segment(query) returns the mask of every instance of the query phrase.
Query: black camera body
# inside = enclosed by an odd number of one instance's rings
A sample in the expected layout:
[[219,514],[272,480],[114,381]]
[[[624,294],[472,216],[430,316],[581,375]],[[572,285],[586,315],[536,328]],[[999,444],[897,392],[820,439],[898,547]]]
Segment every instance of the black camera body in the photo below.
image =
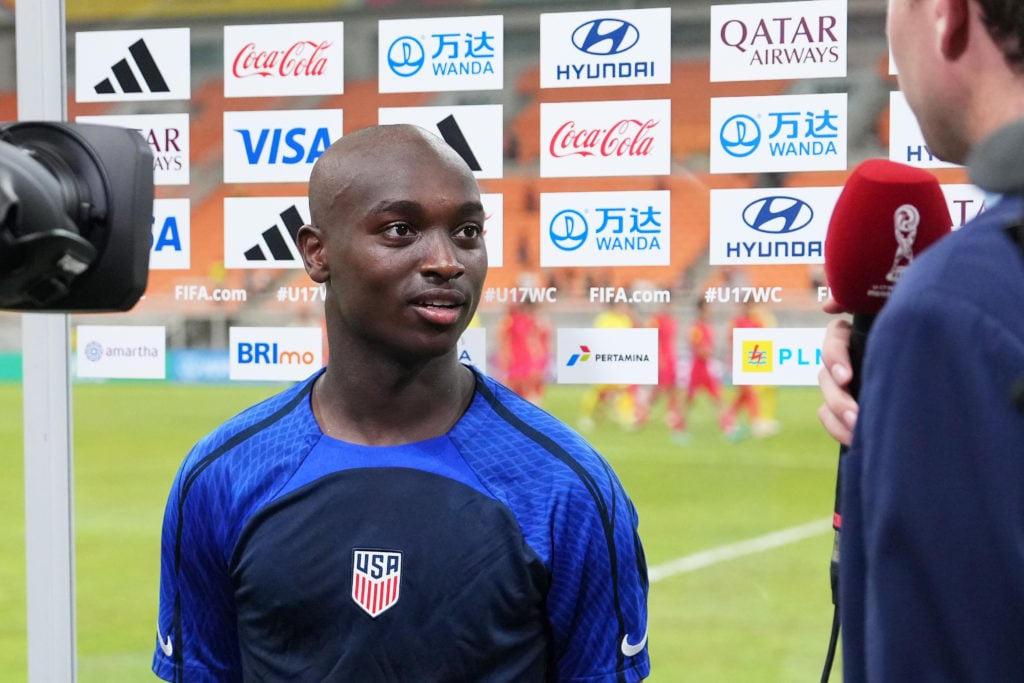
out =
[[0,125],[0,310],[106,312],[129,311],[146,289],[151,244],[154,188],[152,151],[138,131],[112,126],[58,122],[17,122]]

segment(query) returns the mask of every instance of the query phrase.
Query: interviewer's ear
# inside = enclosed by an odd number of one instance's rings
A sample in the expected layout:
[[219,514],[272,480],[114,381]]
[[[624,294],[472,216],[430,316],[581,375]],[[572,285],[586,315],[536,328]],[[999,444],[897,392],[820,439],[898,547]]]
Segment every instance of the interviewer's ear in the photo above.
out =
[[[971,37],[969,29],[969,14],[971,10],[969,6],[969,0],[935,0],[937,25],[939,31],[940,49],[946,59],[955,60],[965,51]],[[979,23],[976,30],[985,30],[984,26]]]
[[312,225],[304,225],[299,229],[296,239],[306,272],[313,281],[321,284],[329,281],[329,272],[322,233],[318,228]]

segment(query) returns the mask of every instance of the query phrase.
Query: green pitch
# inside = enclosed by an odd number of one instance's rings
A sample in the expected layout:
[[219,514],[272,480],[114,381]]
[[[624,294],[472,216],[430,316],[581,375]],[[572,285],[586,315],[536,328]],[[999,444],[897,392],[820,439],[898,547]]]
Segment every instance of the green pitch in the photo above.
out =
[[[689,443],[674,444],[656,409],[651,424],[631,432],[612,422],[600,423],[587,437],[611,460],[638,508],[648,562],[654,576],[650,596],[650,649],[654,682],[818,681],[832,621],[827,572],[832,540],[828,525],[832,510],[837,448],[821,430],[814,413],[819,400],[816,388],[783,388],[778,391],[779,435],[731,442],[719,435],[711,404],[699,400],[691,414]],[[155,643],[161,517],[166,496],[179,462],[193,442],[225,418],[276,390],[273,386],[184,386],[150,383],[79,384],[74,391],[78,669],[81,683],[153,681],[148,667]],[[26,681],[24,512],[21,386],[0,384],[0,430],[5,472],[0,481],[0,683]],[[576,422],[582,387],[551,387],[543,406],[572,424]],[[740,543],[793,528],[812,530],[793,540],[759,550]]]

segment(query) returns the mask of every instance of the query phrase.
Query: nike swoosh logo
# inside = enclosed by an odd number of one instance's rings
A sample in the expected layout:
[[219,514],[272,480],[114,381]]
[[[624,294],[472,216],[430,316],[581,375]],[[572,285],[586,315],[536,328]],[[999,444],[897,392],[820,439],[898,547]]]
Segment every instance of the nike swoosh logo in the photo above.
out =
[[637,644],[631,644],[629,641],[629,634],[626,634],[621,641],[621,653],[627,657],[632,657],[640,653],[644,648],[647,642],[648,634],[645,629],[643,636]]
[[[173,644],[170,635],[167,635],[165,640],[161,635],[159,625],[157,626],[157,638],[159,646],[164,655],[171,658],[173,655]],[[625,640],[623,644],[625,647]]]

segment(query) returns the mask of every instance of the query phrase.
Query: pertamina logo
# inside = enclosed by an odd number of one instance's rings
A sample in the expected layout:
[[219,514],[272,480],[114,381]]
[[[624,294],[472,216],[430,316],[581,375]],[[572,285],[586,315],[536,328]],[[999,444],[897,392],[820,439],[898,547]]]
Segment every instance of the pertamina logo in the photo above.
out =
[[342,135],[343,112],[339,109],[321,109],[315,110],[224,112],[224,182],[306,182],[316,161],[330,145]]
[[190,78],[190,35],[187,27],[141,31],[108,31],[76,33],[76,99],[80,102],[189,99],[191,95]]
[[224,88],[226,97],[319,95],[342,94],[344,89],[343,64],[343,22],[338,22],[224,26]]

